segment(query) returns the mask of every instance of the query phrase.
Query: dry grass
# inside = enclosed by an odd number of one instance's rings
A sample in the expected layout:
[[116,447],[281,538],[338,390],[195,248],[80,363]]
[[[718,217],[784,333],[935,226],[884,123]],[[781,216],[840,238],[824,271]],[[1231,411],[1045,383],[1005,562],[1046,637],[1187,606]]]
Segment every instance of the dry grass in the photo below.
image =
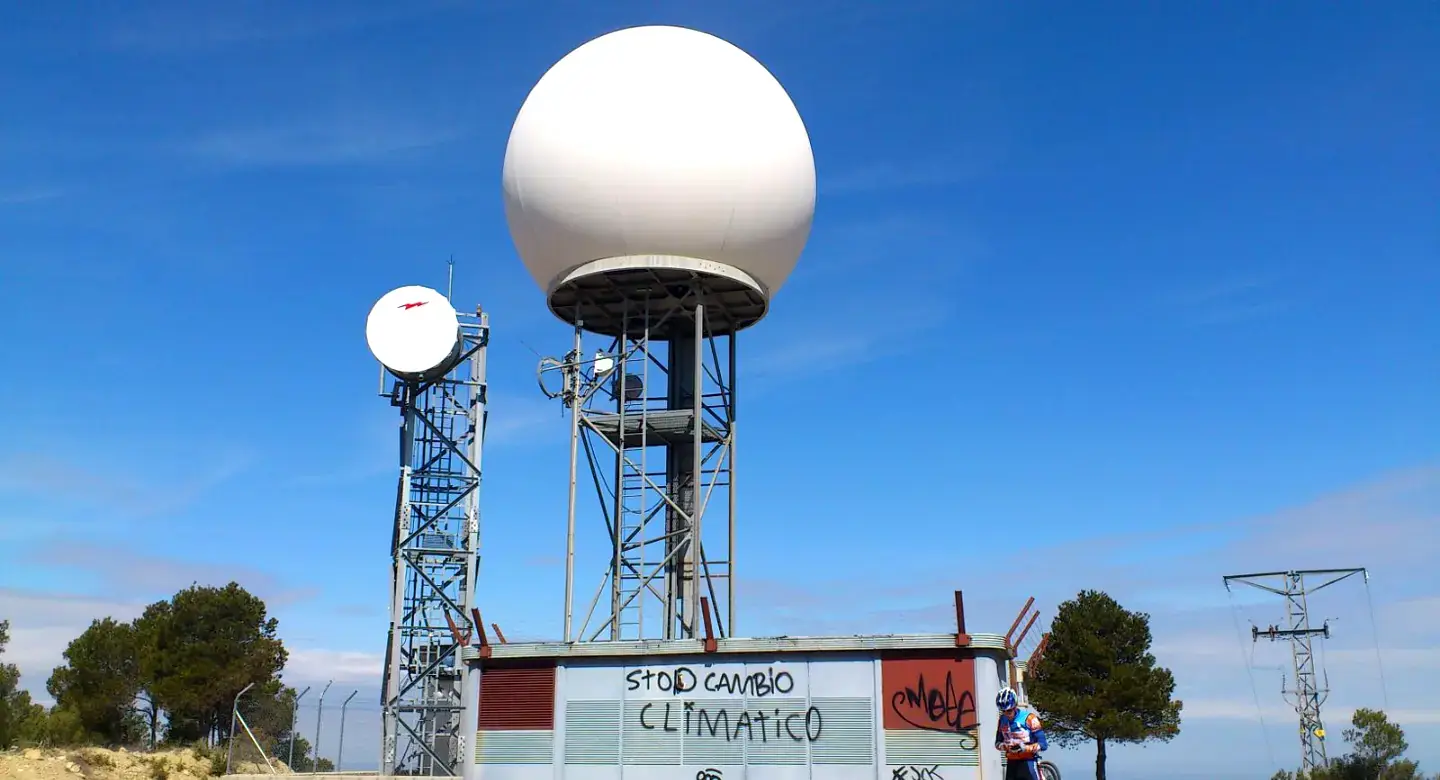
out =
[[[178,749],[145,754],[91,747],[75,749],[32,749],[0,753],[0,778],[7,780],[205,780],[219,774],[212,757],[191,749]],[[264,765],[241,760],[237,759],[232,770],[238,774],[264,774],[269,772]],[[277,762],[276,772],[289,774],[288,768]]]

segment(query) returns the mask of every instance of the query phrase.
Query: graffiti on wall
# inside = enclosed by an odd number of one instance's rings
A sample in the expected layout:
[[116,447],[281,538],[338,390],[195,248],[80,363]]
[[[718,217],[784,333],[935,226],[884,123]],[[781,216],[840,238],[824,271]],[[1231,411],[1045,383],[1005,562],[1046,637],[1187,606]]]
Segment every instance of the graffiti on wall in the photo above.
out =
[[639,710],[639,725],[646,730],[658,730],[690,736],[723,739],[728,742],[741,740],[766,742],[788,739],[797,742],[819,740],[823,730],[823,715],[818,707],[810,706],[802,712],[783,713],[778,707],[768,713],[761,709],[740,709],[734,712],[726,708],[708,708],[696,706],[695,702],[645,703]]
[[795,688],[794,676],[789,672],[772,667],[743,673],[733,672],[697,671],[687,666],[635,669],[626,674],[626,691],[658,691],[679,695],[699,690],[716,694],[762,698],[767,696],[791,694]]
[[893,768],[891,780],[946,780],[939,772],[939,765],[928,766],[907,765]]
[[884,726],[888,730],[925,730],[960,734],[966,737],[964,749],[978,748],[978,712],[976,708],[974,662],[968,658],[957,658],[953,655],[923,658],[888,658],[882,661]]
[[[764,706],[764,699],[796,694],[796,682],[791,672],[771,666],[761,668],[697,669],[687,666],[633,668],[624,675],[626,693],[671,695],[685,697],[678,701],[664,700],[650,701],[637,708],[638,725],[644,730],[677,733],[692,737],[767,743],[773,741],[814,742],[823,734],[823,715],[818,707]],[[715,705],[713,698],[728,699],[734,697],[734,705]],[[692,694],[710,699],[706,704],[687,697]]]

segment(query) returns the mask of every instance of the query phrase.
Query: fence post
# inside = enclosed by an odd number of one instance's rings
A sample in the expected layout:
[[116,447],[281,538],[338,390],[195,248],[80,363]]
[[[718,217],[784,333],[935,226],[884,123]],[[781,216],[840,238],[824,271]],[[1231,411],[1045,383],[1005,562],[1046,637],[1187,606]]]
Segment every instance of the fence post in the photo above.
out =
[[312,773],[318,773],[318,764],[320,757],[319,743],[321,731],[321,725],[323,713],[323,704],[325,696],[329,688],[334,683],[331,679],[322,690],[317,705],[317,717],[315,734],[314,755],[314,761],[312,765]]
[[358,694],[358,690],[353,692],[342,702],[339,738],[339,743],[337,748],[336,771],[339,772],[343,771],[343,741],[345,728],[346,714],[346,709],[350,701]]
[[292,717],[290,726],[289,749],[287,764],[291,771],[294,772],[294,755],[296,739],[296,722],[298,718],[298,712],[300,699],[310,691],[310,686],[308,686],[296,696],[292,703]]
[[235,711],[239,724],[249,737],[252,743],[255,747],[259,756],[264,760],[267,767],[271,774],[276,774],[272,763],[269,756],[254,735],[242,715]]
[[241,697],[254,686],[253,682],[244,687],[235,697],[232,707],[232,718],[229,731],[227,737],[227,752],[226,775],[230,774],[231,772],[236,724],[236,720],[238,716],[238,703]]

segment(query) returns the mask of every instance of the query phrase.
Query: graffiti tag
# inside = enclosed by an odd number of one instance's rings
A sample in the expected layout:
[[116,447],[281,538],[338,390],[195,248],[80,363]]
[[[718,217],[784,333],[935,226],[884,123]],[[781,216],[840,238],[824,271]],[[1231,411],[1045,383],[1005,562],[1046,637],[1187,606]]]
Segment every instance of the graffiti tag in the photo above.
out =
[[923,674],[919,676],[915,685],[895,692],[890,700],[893,711],[908,724],[926,730],[950,732],[962,732],[977,728],[979,724],[973,694],[968,690],[957,694],[952,674],[947,671],[942,686],[934,689],[928,685]]

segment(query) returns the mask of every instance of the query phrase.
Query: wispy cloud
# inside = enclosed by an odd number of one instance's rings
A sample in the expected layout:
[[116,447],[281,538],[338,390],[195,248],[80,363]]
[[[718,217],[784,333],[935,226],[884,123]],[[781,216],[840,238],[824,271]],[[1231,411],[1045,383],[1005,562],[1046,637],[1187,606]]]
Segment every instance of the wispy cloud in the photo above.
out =
[[[1374,607],[1386,650],[1404,659],[1412,649],[1439,654],[1440,630],[1432,630],[1425,618],[1440,611],[1440,581],[1427,568],[1440,551],[1440,468],[1426,466],[1387,474],[1303,505],[1256,517],[1229,518],[1206,524],[1138,534],[1112,535],[1027,548],[1022,561],[998,554],[967,563],[962,574],[904,579],[900,586],[876,587],[873,583],[893,580],[885,571],[856,572],[844,582],[800,584],[759,580],[744,585],[758,605],[754,619],[789,625],[797,613],[818,628],[876,631],[944,629],[954,618],[947,591],[1000,577],[1023,567],[1030,595],[1037,595],[1043,612],[1083,588],[1100,587],[1133,607],[1151,611],[1157,621],[1157,642],[1198,652],[1209,647],[1190,638],[1197,629],[1211,637],[1233,632],[1231,610],[1237,608],[1259,620],[1279,620],[1280,605],[1261,594],[1236,593],[1234,607],[1222,584],[1222,574],[1356,565],[1383,559],[1386,568],[1371,573],[1384,579]],[[1359,646],[1335,645],[1336,650],[1374,651],[1364,643],[1375,641],[1368,622],[1370,594],[1358,577],[1350,590],[1329,589],[1315,607],[1349,612],[1347,640]],[[967,609],[975,615],[975,630],[1005,630],[1020,605],[1015,599],[996,600],[983,590],[967,596]],[[906,567],[916,571],[951,571],[946,550],[919,551]]]
[[452,142],[465,136],[465,128],[442,121],[418,121],[374,114],[294,121],[280,120],[214,132],[182,146],[184,152],[205,162],[234,167],[275,167],[340,165],[378,162]]
[[1273,273],[1254,273],[1185,288],[1160,296],[1159,305],[1164,309],[1178,314],[1184,321],[1193,326],[1218,325],[1251,320],[1283,313],[1297,305],[1294,287],[1287,287],[1287,276]]
[[[742,581],[749,633],[782,627],[787,634],[827,634],[952,631],[954,616],[949,590],[964,589],[970,631],[1004,633],[1027,595],[1036,595],[1041,618],[1030,644],[1045,630],[1058,603],[1084,588],[1104,589],[1128,607],[1150,612],[1156,658],[1175,673],[1187,727],[1171,750],[1199,756],[1220,728],[1244,751],[1260,751],[1267,740],[1277,768],[1285,762],[1284,739],[1293,739],[1295,715],[1279,694],[1285,674],[1294,686],[1288,645],[1252,641],[1248,626],[1282,622],[1283,599],[1258,592],[1227,596],[1220,577],[1230,573],[1376,564],[1373,586],[1358,577],[1310,598],[1312,620],[1332,622],[1332,638],[1316,644],[1316,656],[1332,690],[1324,714],[1336,735],[1356,707],[1382,708],[1405,727],[1416,745],[1433,734],[1440,717],[1429,695],[1440,683],[1440,583],[1431,566],[1440,551],[1440,467],[1422,466],[1384,474],[1294,507],[1256,516],[1218,519],[1211,523],[1037,546],[1012,557],[1003,553],[957,560],[955,550],[918,548],[899,572],[888,559],[871,570],[848,569],[844,579],[832,582]],[[1025,586],[1001,594],[986,585],[1018,576]]]
[[348,617],[371,617],[383,614],[383,610],[380,606],[373,604],[343,604],[334,608],[335,614]]
[[[1283,551],[1287,564],[1278,568],[1325,568],[1337,561],[1382,561],[1387,568],[1417,566],[1433,560],[1440,551],[1440,466],[1424,465],[1412,468],[1394,471],[1292,508],[1247,522],[1248,533],[1217,549],[1200,551],[1186,558],[1187,569],[1222,560],[1242,571],[1263,571],[1276,569],[1276,551]],[[1410,583],[1440,585],[1433,575],[1406,578]]]
[[113,545],[100,546],[80,541],[54,541],[43,544],[29,557],[39,563],[56,567],[75,569],[100,579],[105,592],[121,598],[142,600],[165,597],[191,585],[222,586],[232,581],[242,582],[247,590],[266,601],[272,608],[295,603],[315,596],[315,589],[290,587],[273,574],[245,564],[161,556]]
[[381,679],[383,656],[376,653],[327,649],[297,649],[291,648],[284,672],[286,683],[333,680],[337,683],[354,683],[374,685]]
[[156,55],[179,55],[204,53],[250,44],[289,42],[340,34],[401,22],[439,12],[462,9],[467,6],[457,0],[419,0],[380,8],[361,8],[349,3],[294,3],[257,2],[195,5],[184,3],[126,7],[121,18],[103,21],[96,31],[101,46],[117,51]]
[[61,593],[51,593],[0,587],[0,619],[10,620],[11,641],[1,658],[6,663],[15,663],[22,672],[22,685],[35,695],[48,702],[44,685],[52,669],[63,661],[62,654],[70,642],[95,620],[108,617],[127,622],[142,613],[144,602]]
[[820,181],[820,196],[868,195],[886,191],[946,187],[977,179],[997,167],[1002,159],[999,149],[982,149],[978,148],[967,153],[952,153],[912,159],[875,162],[825,175]]
[[[53,668],[61,664],[65,648],[95,620],[108,617],[121,621],[129,621],[140,615],[148,602],[144,599],[102,598],[66,593],[0,588],[0,618],[10,621],[11,641],[0,660],[18,665],[22,674],[22,685],[48,704],[44,685]],[[382,655],[365,651],[291,647],[284,675],[288,683],[334,680],[338,684],[376,685],[380,678]]]
[[939,303],[922,302],[895,315],[869,317],[859,314],[838,319],[854,325],[837,329],[832,319],[806,327],[788,329],[782,338],[767,341],[755,358],[745,361],[756,392],[763,392],[769,383],[786,378],[852,368],[912,347],[902,337],[937,327],[947,319],[950,308]]
[[[1293,720],[1297,717],[1294,709],[1280,704],[1262,705],[1258,710],[1252,698],[1199,698],[1185,701],[1183,716],[1187,719],[1216,719],[1257,722],[1262,718],[1273,723],[1283,723]],[[1428,708],[1394,709],[1387,711],[1390,719],[1403,727],[1440,724],[1440,709]],[[1331,724],[1348,723],[1357,707],[1336,707],[1324,709],[1325,720]]]
[[817,37],[839,31],[872,32],[877,28],[914,24],[918,16],[935,25],[957,24],[956,16],[969,10],[967,4],[933,0],[911,0],[896,4],[855,3],[844,0],[808,0],[804,3],[776,3],[763,0],[731,0],[725,3],[685,3],[686,22],[704,28],[724,28],[738,39],[773,38],[782,40],[786,46],[793,45],[797,35]]
[[[908,213],[884,214],[823,226],[814,237],[796,275],[796,295],[783,289],[777,299],[776,310],[742,357],[754,391],[763,393],[772,383],[804,374],[847,369],[914,348],[916,335],[944,325],[964,302],[964,275],[988,254],[988,247],[959,215]],[[857,280],[865,292],[855,295]]]
[[[862,218],[825,220],[818,225],[796,272],[796,278],[811,286],[818,281],[832,281],[853,285],[857,276],[871,277],[873,284],[890,280],[913,292],[918,279],[927,286],[938,284],[987,256],[989,248],[962,215],[905,210],[866,215]],[[904,267],[904,273],[897,273],[897,267]]]
[[134,517],[151,517],[174,513],[189,507],[206,493],[241,473],[250,466],[251,458],[247,455],[233,453],[219,457],[208,470],[172,481],[160,486],[120,472],[106,473],[73,462],[35,453],[17,453],[0,459],[0,494],[55,497],[103,506]]
[[298,486],[333,486],[358,483],[398,474],[397,448],[400,436],[398,411],[376,394],[372,408],[363,411],[360,420],[348,426],[348,433],[337,442],[337,457],[317,465],[316,470],[297,473],[289,478],[289,483]]
[[67,194],[65,189],[55,186],[36,186],[23,188],[0,189],[0,206],[21,206],[49,201],[63,197]]
[[486,443],[504,446],[517,445],[535,441],[549,441],[566,429],[563,424],[565,408],[557,401],[551,401],[542,397],[501,394],[491,394],[486,434]]
[[[398,476],[397,444],[398,440],[398,415],[385,414],[382,419],[372,415],[358,427],[352,443],[343,449],[344,455],[340,462],[326,469],[297,475],[289,479],[291,485],[302,486],[340,485]],[[535,441],[550,441],[564,429],[563,407],[559,403],[540,398],[491,392],[489,396],[488,427],[485,440],[487,446],[512,447]],[[383,400],[377,399],[378,406],[387,408]]]

